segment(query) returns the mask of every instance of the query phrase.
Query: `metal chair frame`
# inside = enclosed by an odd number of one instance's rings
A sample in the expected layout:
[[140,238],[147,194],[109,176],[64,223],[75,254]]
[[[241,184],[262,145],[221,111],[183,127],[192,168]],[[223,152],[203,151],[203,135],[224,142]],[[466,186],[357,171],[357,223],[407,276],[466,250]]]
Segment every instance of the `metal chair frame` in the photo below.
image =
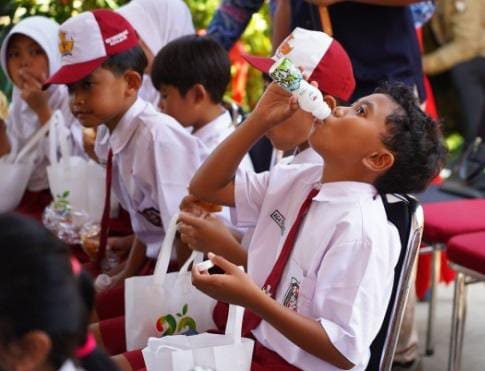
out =
[[485,281],[485,275],[455,263],[450,262],[451,267],[456,271],[453,304],[450,340],[448,364],[448,371],[459,371],[461,368],[461,362],[463,345],[464,331],[466,319],[467,286],[474,283]]
[[[412,286],[411,278],[413,267],[416,262],[421,241],[424,225],[424,219],[423,210],[420,204],[414,197],[407,195],[392,195],[398,198],[398,202],[405,202],[410,213],[409,227],[405,246],[403,245],[396,271],[391,298],[382,326],[373,342],[371,346],[371,357],[367,370],[377,371],[375,367],[378,363],[378,370],[383,371],[391,370],[392,364],[400,330],[409,293]],[[396,225],[401,234],[403,232],[401,226]],[[401,236],[401,241],[407,236]],[[386,201],[391,204],[396,202]],[[385,196],[389,201],[389,195]]]

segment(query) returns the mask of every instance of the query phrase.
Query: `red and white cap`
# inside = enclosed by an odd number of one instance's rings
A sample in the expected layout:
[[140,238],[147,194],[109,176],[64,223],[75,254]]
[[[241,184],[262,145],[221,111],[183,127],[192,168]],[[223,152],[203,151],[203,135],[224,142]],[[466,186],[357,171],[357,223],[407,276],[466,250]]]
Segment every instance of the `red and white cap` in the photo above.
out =
[[51,84],[65,84],[77,82],[90,74],[111,56],[118,54],[131,48],[138,44],[138,37],[136,32],[128,21],[119,14],[111,10],[102,9],[82,13],[69,19],[60,26],[59,33],[59,50],[61,54],[61,68],[46,81],[44,88]]
[[295,28],[291,34],[281,43],[275,53],[271,58],[248,55],[244,55],[244,58],[254,67],[263,72],[267,73],[272,65],[278,60],[283,57],[287,57],[292,61],[294,65],[303,69],[303,73],[308,79],[308,81],[316,81],[321,91],[327,94],[337,97],[346,101],[350,98],[355,88],[355,81],[351,62],[348,55],[339,42],[323,32],[317,31],[312,31],[301,28]]

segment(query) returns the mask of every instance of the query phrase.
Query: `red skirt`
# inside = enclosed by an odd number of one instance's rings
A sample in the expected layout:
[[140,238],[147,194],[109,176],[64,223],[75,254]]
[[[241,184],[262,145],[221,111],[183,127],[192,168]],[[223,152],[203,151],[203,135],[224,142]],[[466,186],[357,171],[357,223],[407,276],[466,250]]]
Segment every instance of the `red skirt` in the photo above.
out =
[[14,211],[25,216],[32,218],[40,222],[42,221],[42,214],[44,210],[53,200],[49,189],[44,190],[35,192],[27,190],[24,194],[22,198],[18,207]]

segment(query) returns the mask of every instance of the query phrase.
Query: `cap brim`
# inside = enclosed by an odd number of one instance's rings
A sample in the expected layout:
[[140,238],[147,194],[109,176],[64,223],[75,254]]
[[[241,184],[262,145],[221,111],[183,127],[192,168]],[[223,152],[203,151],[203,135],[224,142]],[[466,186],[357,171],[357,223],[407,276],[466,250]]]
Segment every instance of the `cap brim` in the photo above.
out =
[[74,64],[66,65],[63,66],[44,83],[42,87],[43,90],[47,89],[51,84],[67,84],[74,83],[81,80],[90,74],[104,62],[109,58],[105,56],[100,58],[86,62]]
[[270,68],[275,62],[272,58],[255,56],[247,54],[242,54],[243,58],[252,66],[257,69],[265,73],[269,72]]

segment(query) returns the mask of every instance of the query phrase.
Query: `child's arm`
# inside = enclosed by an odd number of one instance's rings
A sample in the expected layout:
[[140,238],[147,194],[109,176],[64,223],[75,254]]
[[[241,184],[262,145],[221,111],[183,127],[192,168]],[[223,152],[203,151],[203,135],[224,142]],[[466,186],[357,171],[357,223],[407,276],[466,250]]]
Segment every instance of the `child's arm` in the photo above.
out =
[[182,211],[179,218],[180,223],[179,228],[181,239],[192,250],[197,250],[206,253],[210,252],[221,255],[234,264],[246,266],[247,262],[247,253],[242,247],[239,242],[231,232],[224,224],[221,220],[211,214],[198,217]]
[[21,90],[21,97],[37,115],[42,126],[48,122],[52,114],[52,112],[48,104],[48,93],[42,90],[42,85],[46,78],[36,76],[26,69],[22,69],[23,84]]
[[355,366],[337,350],[331,342],[325,330],[318,321],[304,316],[280,304],[266,294],[243,272],[235,265],[220,256],[211,256],[210,259],[218,266],[224,270],[226,274],[218,274],[210,275],[206,273],[199,273],[195,266],[192,270],[192,283],[200,290],[218,300],[243,306],[260,316],[287,338],[305,351],[342,369],[350,369]]
[[292,97],[280,87],[273,83],[268,88],[259,101],[254,111],[242,125],[216,148],[195,174],[191,181],[189,188],[190,193],[200,199],[229,206],[234,206],[234,176],[239,165],[244,156],[254,144],[258,140],[270,129],[292,115],[299,108],[295,97]]
[[0,120],[0,157],[10,153],[11,149],[10,143],[8,139],[7,131],[5,122],[1,119]]
[[137,274],[140,269],[145,261],[146,247],[144,244],[135,237],[132,244],[129,255],[123,270],[117,274],[112,277],[112,283],[109,287],[114,287],[118,285],[124,281],[124,279],[131,277]]

